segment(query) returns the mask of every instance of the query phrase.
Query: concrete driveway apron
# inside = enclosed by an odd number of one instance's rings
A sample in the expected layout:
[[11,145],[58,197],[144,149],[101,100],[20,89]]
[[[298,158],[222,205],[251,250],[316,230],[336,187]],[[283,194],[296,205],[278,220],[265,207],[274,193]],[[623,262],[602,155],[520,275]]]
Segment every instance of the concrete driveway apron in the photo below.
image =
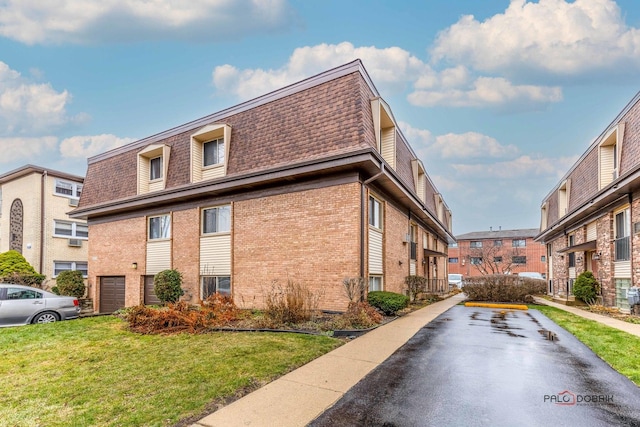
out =
[[455,306],[424,327],[401,348],[348,392],[331,408],[309,425],[316,426],[613,426],[640,426],[640,388],[614,370],[574,337],[536,310],[523,311]]

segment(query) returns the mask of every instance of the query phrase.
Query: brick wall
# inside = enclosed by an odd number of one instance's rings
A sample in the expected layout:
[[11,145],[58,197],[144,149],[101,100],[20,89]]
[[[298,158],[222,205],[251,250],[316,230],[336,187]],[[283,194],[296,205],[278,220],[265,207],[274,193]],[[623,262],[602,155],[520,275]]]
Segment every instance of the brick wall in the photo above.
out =
[[409,221],[407,215],[399,210],[390,203],[385,203],[384,220],[384,241],[383,243],[385,251],[384,266],[384,290],[399,293],[404,293],[405,286],[404,282],[410,271],[409,260],[409,243],[403,243],[404,236],[409,232]]
[[199,273],[200,221],[200,209],[190,209],[182,211],[175,211],[172,215],[172,234],[173,238],[172,243],[172,268],[176,269],[181,272],[183,279],[182,287],[185,292],[183,299],[191,303],[198,303],[200,296]]
[[614,272],[614,245],[613,222],[613,213],[609,212],[597,220],[596,226],[597,230],[597,252],[600,253],[597,276],[601,286],[604,303],[606,305],[615,306],[615,284],[613,280]]
[[360,184],[353,183],[332,187],[298,192],[237,202],[233,206],[234,227],[233,240],[233,273],[232,278],[235,301],[241,307],[263,306],[264,295],[274,280],[285,286],[289,280],[306,285],[315,292],[322,292],[323,309],[345,310],[349,301],[343,291],[342,280],[346,277],[358,277],[360,273],[359,231],[360,227]]
[[[141,276],[145,272],[146,236],[146,218],[142,216],[137,218],[115,221],[108,223],[90,225],[90,237],[88,252],[89,256],[89,284],[88,296],[94,300],[95,311],[99,310],[99,276],[125,276],[126,291],[125,300],[126,306],[133,306],[142,303],[143,291]],[[138,268],[132,269],[132,262],[137,262]]]

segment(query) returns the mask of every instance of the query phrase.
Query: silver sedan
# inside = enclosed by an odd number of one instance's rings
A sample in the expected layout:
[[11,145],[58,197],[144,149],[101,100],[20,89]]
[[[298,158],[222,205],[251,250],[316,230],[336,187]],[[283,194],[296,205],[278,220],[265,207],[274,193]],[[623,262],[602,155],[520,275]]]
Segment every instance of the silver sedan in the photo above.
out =
[[21,285],[0,283],[0,327],[23,325],[33,323],[48,323],[75,318],[79,317],[80,309],[78,298],[67,296],[61,296],[36,288]]

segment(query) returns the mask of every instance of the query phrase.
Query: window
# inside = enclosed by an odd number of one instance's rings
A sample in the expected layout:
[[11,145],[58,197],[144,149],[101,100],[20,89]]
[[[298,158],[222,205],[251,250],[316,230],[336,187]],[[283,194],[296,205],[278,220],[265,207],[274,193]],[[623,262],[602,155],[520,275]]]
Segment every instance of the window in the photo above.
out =
[[494,240],[493,242],[493,246],[496,247],[501,247],[503,244],[502,240]]
[[213,294],[218,293],[224,295],[231,295],[230,276],[201,276],[201,299],[204,300]]
[[149,217],[149,233],[148,235],[150,240],[159,239],[166,239],[170,238],[171,227],[170,216],[168,215],[161,215],[163,216]]
[[383,290],[382,285],[382,276],[370,276],[369,279],[369,292],[376,291],[381,291]]
[[459,262],[459,258],[455,257],[450,257],[449,259],[448,257],[448,262],[451,263],[457,263]]
[[[569,268],[571,268],[575,267],[575,252],[569,252],[568,255],[568,264]],[[569,235],[568,238],[568,246],[570,247],[574,246],[575,242],[575,236],[573,235]]]
[[629,210],[626,209],[620,212],[615,215],[615,261],[625,261],[630,259],[630,237],[629,214]]
[[482,264],[482,257],[470,257],[470,263],[473,265],[478,265]]
[[410,259],[413,260],[417,260],[417,227],[415,224],[411,224],[410,227]]
[[458,247],[458,243],[456,242],[453,243],[449,245],[451,246],[448,247],[452,248],[456,248]]
[[203,217],[202,230],[203,234],[229,232],[231,223],[231,207],[228,205],[203,210]]
[[81,195],[83,184],[73,182],[56,179],[55,182],[54,194],[62,196],[72,197],[75,198],[79,198]]
[[203,167],[221,164],[225,162],[225,152],[224,139],[220,138],[210,141],[203,143]]
[[526,239],[513,239],[512,242],[512,247],[526,247]]
[[501,256],[495,256],[494,259],[494,263],[501,263],[503,261],[503,257]]
[[546,257],[547,256],[543,255],[541,257],[541,262],[544,262],[542,263],[546,262]]
[[470,244],[470,248],[482,248],[482,241],[471,241]]
[[54,264],[54,277],[57,277],[61,272],[66,271],[74,271],[76,270],[81,272],[83,277],[88,277],[88,262],[72,261],[55,261]]
[[526,256],[513,256],[512,258],[512,262],[515,264],[526,264]]
[[618,178],[620,161],[619,155],[623,141],[624,131],[624,123],[620,123],[609,131],[599,144],[598,152],[599,164],[599,189],[605,188]]
[[563,217],[568,212],[571,181],[570,179],[566,179],[560,186],[558,190],[558,213],[559,217]]
[[162,178],[162,157],[158,157],[150,159],[150,174],[149,179],[153,181],[153,180],[157,180]]
[[383,228],[382,227],[382,206],[380,202],[375,197],[370,196],[369,201],[369,225],[379,229]]
[[31,290],[27,290],[20,288],[7,288],[7,292],[6,299],[9,300],[35,299],[39,299],[43,298],[43,294],[37,291]]
[[54,236],[58,237],[79,238],[88,238],[88,226],[85,224],[75,222],[54,220]]

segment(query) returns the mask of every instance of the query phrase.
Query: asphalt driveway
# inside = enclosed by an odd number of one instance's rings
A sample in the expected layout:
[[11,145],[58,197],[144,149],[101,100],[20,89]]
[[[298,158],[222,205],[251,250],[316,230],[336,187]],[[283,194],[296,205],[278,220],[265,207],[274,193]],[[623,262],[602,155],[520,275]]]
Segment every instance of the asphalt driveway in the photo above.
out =
[[522,311],[455,306],[419,331],[414,337],[348,392],[331,408],[313,422],[311,426],[486,426],[610,426],[615,425],[640,426],[640,388],[606,364],[575,338],[536,310]]

